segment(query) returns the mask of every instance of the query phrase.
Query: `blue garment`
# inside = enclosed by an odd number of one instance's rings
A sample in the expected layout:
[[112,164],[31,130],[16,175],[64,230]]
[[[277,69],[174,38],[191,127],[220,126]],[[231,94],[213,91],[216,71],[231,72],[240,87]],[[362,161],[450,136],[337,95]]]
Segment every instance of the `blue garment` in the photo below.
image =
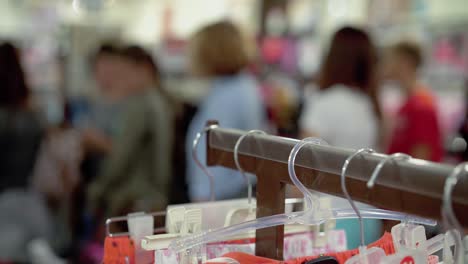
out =
[[[347,242],[347,249],[354,249],[360,247],[360,228],[358,219],[344,219],[336,221],[336,228],[337,230],[341,229],[345,230],[346,234]],[[382,220],[370,219],[364,219],[364,228],[365,234],[364,232],[365,237],[364,237],[366,245],[374,242],[381,238],[383,231],[383,225]]]
[[[210,197],[210,190],[209,179],[195,163],[191,155],[193,141],[197,133],[201,131],[205,126],[207,120],[218,120],[221,126],[227,128],[232,128],[244,130],[257,129],[262,129],[265,125],[266,116],[264,108],[256,81],[247,74],[243,73],[236,75],[217,78],[213,80],[210,92],[201,104],[197,113],[191,123],[187,135],[186,143],[187,167],[187,179],[189,190],[189,195],[192,200],[208,200]],[[215,191],[216,199],[227,199],[239,197],[245,190],[246,186],[245,181],[239,172],[224,168],[209,168],[215,177]],[[201,138],[197,152],[198,156],[202,164],[206,164],[206,157],[205,138]]]

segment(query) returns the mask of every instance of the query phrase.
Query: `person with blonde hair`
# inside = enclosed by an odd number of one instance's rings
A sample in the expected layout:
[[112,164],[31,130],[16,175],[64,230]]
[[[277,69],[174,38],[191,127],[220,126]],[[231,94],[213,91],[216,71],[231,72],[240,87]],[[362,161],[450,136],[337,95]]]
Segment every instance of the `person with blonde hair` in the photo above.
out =
[[[231,22],[223,21],[206,26],[192,36],[189,46],[190,65],[192,73],[198,77],[208,79],[210,86],[209,93],[200,104],[198,111],[190,125],[186,140],[187,156],[187,179],[189,190],[189,195],[192,201],[201,201],[210,199],[210,189],[208,177],[196,165],[191,155],[192,144],[196,134],[204,128],[206,121],[211,120],[218,120],[223,127],[246,130],[253,129],[261,129],[265,122],[265,110],[260,95],[257,83],[251,75],[245,71],[250,59],[242,34]],[[246,194],[246,186],[243,178],[237,172],[222,168],[211,169],[215,176],[215,195],[217,199],[237,198]],[[206,154],[206,149],[202,146],[206,143],[202,140],[196,153],[203,164]]]

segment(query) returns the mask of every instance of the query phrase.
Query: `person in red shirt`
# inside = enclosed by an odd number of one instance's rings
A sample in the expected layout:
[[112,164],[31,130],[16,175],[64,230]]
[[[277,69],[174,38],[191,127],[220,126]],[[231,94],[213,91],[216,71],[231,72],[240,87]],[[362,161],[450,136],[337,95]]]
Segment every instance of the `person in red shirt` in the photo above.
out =
[[436,101],[430,90],[424,85],[420,83],[417,76],[418,70],[422,63],[422,53],[420,47],[415,44],[407,42],[401,42],[391,48],[387,66],[387,74],[389,78],[397,82],[403,93],[406,99],[397,114],[394,128],[387,151],[389,154],[400,152],[408,154],[413,157],[438,162],[442,161],[443,156],[443,149],[441,131],[438,120],[437,112]]

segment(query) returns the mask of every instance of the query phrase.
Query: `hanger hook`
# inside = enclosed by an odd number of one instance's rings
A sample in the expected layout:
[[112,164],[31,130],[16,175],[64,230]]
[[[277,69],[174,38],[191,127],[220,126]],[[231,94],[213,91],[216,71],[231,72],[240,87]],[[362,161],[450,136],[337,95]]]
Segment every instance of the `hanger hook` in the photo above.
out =
[[[452,196],[453,190],[456,185],[460,179],[461,175],[466,175],[468,167],[468,162],[464,162],[456,166],[451,173],[445,180],[443,197],[442,208],[442,217],[444,224],[451,234],[456,242],[457,245],[455,255],[458,262],[460,257],[464,259],[464,248],[463,244],[461,240],[461,236],[464,232],[462,227],[460,223],[457,219],[453,209],[452,202]],[[451,229],[454,228],[459,232],[460,236],[455,234]]]
[[409,155],[402,153],[395,153],[386,157],[382,160],[379,163],[374,170],[371,176],[371,177],[367,183],[367,187],[372,189],[374,185],[380,172],[386,163],[391,160],[391,161],[402,160],[410,160],[412,157]]
[[299,152],[301,148],[308,144],[324,145],[328,145],[328,143],[322,139],[314,137],[309,137],[304,139],[303,139],[296,144],[291,151],[288,160],[288,171],[291,179],[295,186],[300,190],[304,197],[305,208],[312,209],[315,204],[315,208],[317,208],[316,203],[313,203],[313,199],[314,195],[300,182],[295,172],[295,163],[296,157]]
[[252,197],[252,184],[249,177],[245,173],[240,164],[238,155],[239,151],[239,147],[242,141],[248,136],[254,134],[260,134],[264,135],[267,133],[261,130],[250,130],[239,138],[236,143],[234,149],[234,160],[237,168],[244,178],[247,184],[248,188],[248,204],[251,205]]
[[371,154],[375,152],[373,149],[367,148],[362,148],[358,150],[357,150],[346,159],[343,165],[341,173],[341,187],[344,194],[358,217],[360,228],[360,234],[361,246],[365,247],[363,220],[359,210],[352,199],[348,192],[345,182],[346,174],[347,169],[352,159],[358,155],[365,153]]
[[197,133],[192,145],[192,157],[197,165],[205,174],[209,179],[210,187],[210,200],[213,201],[215,200],[214,179],[213,175],[207,168],[207,167],[202,164],[198,157],[197,152],[197,148],[200,140],[202,136],[212,129],[220,127],[216,124],[212,124],[212,125],[207,126],[201,131]]

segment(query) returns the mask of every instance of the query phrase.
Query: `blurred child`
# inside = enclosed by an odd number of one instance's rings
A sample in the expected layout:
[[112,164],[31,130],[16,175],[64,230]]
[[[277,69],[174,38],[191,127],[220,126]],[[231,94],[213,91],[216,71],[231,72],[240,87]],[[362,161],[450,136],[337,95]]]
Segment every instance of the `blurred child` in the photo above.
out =
[[420,82],[418,78],[418,71],[423,63],[423,57],[421,49],[418,45],[407,42],[401,42],[391,48],[388,56],[386,68],[387,77],[397,82],[405,98],[405,102],[399,110],[397,114],[395,125],[390,141],[387,152],[392,153],[400,152],[408,154],[416,158],[439,162],[443,157],[443,149],[441,131],[437,115],[437,108],[435,99],[428,87]]

